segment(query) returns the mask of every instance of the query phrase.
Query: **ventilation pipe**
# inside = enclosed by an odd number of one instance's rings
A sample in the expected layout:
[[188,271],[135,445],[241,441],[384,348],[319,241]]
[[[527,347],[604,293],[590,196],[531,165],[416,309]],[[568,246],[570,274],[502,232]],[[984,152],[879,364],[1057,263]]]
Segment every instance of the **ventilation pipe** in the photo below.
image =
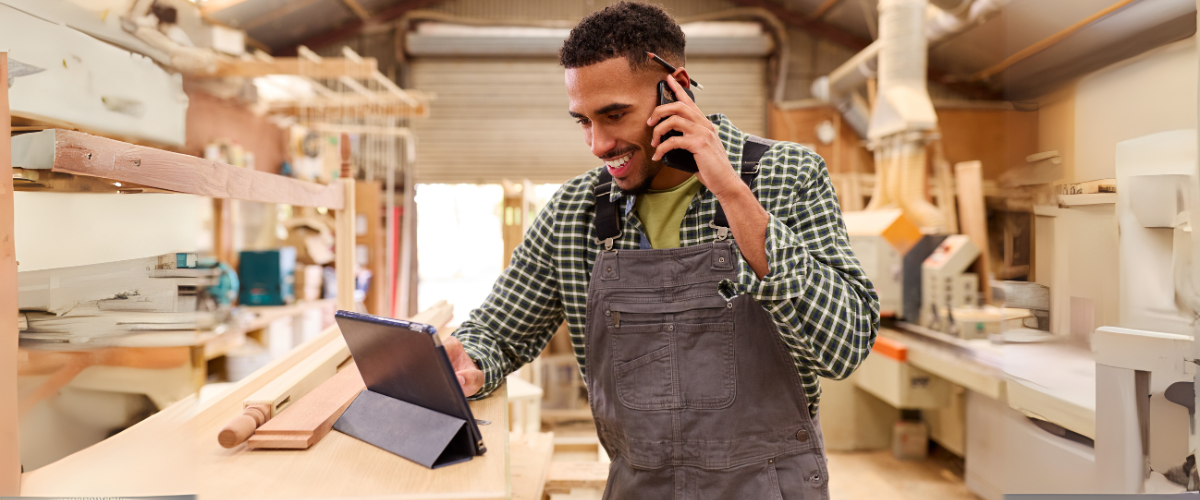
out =
[[927,88],[926,74],[927,62],[927,41],[925,35],[925,15],[928,0],[881,0],[879,4],[880,18],[880,32],[878,62],[878,88],[876,101],[867,130],[867,137],[876,155],[876,186],[868,209],[899,207],[911,221],[924,228],[944,229],[945,221],[941,211],[926,199],[926,159],[925,146],[937,124],[937,119]]
[[964,31],[977,24],[981,23],[1000,11],[1008,4],[1010,0],[929,0],[936,8],[927,9],[926,18],[926,24],[925,31],[927,40],[932,44],[942,40],[954,34]]
[[[828,75],[820,77],[812,84],[811,91],[814,97],[832,102],[844,116],[845,120],[862,137],[866,137],[870,112],[866,103],[858,93],[868,79],[877,77],[877,58],[881,45],[881,41],[876,41],[844,63]],[[925,8],[925,37],[931,45],[953,34],[961,32],[991,17],[1008,4],[1009,0],[931,0],[932,5]]]
[[827,76],[823,76],[814,81],[811,88],[812,93],[816,98],[832,102],[844,116],[846,122],[862,137],[866,137],[870,112],[867,103],[856,92],[870,79],[876,77],[876,59],[882,43],[876,41],[853,56]]

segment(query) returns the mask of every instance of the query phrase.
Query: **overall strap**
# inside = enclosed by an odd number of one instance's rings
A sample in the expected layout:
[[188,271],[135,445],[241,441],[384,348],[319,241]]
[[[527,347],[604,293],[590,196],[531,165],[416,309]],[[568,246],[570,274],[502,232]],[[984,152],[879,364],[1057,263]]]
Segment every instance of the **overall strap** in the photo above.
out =
[[[613,188],[613,178],[606,168],[599,173],[597,184],[593,189],[595,208],[594,226],[596,237],[596,243],[603,246],[605,250],[612,250],[614,241],[622,236],[621,219],[617,201],[612,200],[610,195]],[[739,168],[741,178],[749,187],[759,172],[759,163],[762,157],[776,141],[748,135],[742,147],[742,159]],[[709,226],[718,230],[718,240],[726,240],[729,234],[728,222],[723,210],[718,202],[713,222]]]
[[597,184],[594,188],[595,215],[594,226],[597,244],[603,245],[605,250],[612,250],[614,241],[622,235],[621,221],[617,201],[613,201],[610,196],[613,185],[613,178],[606,167],[600,173]]
[[[743,144],[741,164],[739,170],[742,181],[748,186],[752,186],[752,182],[759,172],[759,162],[764,155],[776,141],[755,136],[749,134]],[[730,232],[728,222],[722,207],[718,201],[713,221],[709,225],[718,231],[718,240],[726,240]]]

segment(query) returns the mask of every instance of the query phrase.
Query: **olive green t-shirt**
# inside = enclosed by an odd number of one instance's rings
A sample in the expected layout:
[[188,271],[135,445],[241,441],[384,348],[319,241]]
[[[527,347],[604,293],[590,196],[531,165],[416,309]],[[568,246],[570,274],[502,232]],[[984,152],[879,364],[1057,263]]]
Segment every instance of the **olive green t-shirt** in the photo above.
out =
[[701,184],[695,175],[675,187],[663,190],[650,190],[636,198],[636,213],[645,228],[647,237],[654,249],[676,248],[680,246],[680,228],[690,202],[699,191]]

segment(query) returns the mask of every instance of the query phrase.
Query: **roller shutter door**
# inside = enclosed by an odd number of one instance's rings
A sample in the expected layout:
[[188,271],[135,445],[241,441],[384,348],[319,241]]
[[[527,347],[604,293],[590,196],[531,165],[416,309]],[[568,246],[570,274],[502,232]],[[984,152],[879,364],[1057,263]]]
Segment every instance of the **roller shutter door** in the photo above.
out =
[[[580,127],[568,115],[563,70],[552,57],[420,57],[412,61],[412,88],[438,95],[430,104],[430,118],[416,120],[418,155],[415,176],[419,183],[497,183],[504,179],[528,179],[536,183],[560,183],[601,164],[588,150]],[[724,113],[745,132],[761,135],[766,132],[766,58],[743,56],[739,57],[689,57],[688,73],[706,87],[697,93],[697,102],[705,113]]]

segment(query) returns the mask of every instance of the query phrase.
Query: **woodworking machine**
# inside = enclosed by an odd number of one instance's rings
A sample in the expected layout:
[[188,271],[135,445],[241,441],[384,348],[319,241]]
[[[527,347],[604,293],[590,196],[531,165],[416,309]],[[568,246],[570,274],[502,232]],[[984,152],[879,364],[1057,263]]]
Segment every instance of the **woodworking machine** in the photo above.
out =
[[1118,143],[1116,154],[1117,203],[1116,216],[1119,227],[1120,325],[1098,327],[1091,339],[1096,358],[1096,468],[1101,491],[1108,493],[1158,492],[1170,485],[1181,491],[1186,486],[1165,481],[1198,447],[1195,386],[1197,367],[1196,318],[1200,308],[1198,252],[1200,245],[1190,223],[1200,209],[1197,173],[1197,130],[1179,130],[1154,134]]
[[960,334],[952,312],[953,308],[979,307],[979,282],[977,274],[964,272],[980,255],[980,249],[965,235],[951,235],[944,240],[922,264],[922,302],[920,316],[920,325],[954,335]]

